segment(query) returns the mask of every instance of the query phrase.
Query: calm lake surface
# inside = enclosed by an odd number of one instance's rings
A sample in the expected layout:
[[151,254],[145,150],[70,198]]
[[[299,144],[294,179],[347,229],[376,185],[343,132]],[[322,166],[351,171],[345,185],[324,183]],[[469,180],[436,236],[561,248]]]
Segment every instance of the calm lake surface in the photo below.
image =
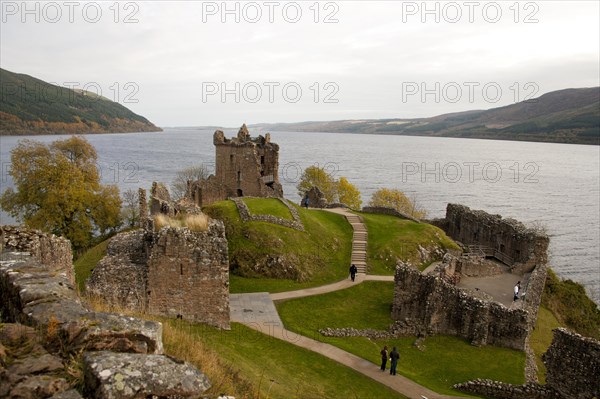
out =
[[[559,276],[583,283],[596,303],[600,303],[600,146],[591,146],[465,139],[317,133],[274,132],[271,139],[280,145],[280,178],[286,198],[298,202],[300,198],[295,188],[303,168],[316,164],[338,177],[345,176],[362,191],[364,206],[375,190],[383,187],[398,188],[415,198],[428,212],[428,217],[444,217],[447,203],[458,203],[516,219],[528,224],[544,225],[551,237],[550,264]],[[171,182],[176,173],[183,168],[202,163],[214,168],[213,130],[169,129],[159,133],[114,134],[85,136],[97,149],[104,183],[117,184],[122,191],[142,187],[149,189],[153,181]],[[0,140],[0,161],[2,165],[1,192],[13,184],[8,173],[10,163],[10,151],[22,137],[2,136]],[[55,136],[26,137],[47,143],[63,137]],[[1,213],[0,224],[13,222],[6,214]],[[226,130],[227,137],[237,134],[237,130]],[[255,136],[260,132],[250,131]]]

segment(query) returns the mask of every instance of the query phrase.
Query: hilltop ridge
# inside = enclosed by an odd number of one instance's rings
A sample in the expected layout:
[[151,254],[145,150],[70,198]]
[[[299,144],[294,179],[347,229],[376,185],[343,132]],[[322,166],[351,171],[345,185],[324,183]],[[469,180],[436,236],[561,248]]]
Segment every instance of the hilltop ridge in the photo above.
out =
[[0,98],[0,135],[70,134],[146,132],[161,131],[161,129],[142,116],[136,114],[124,106],[118,103],[88,91],[68,88],[55,85],[25,74],[14,73],[4,69],[0,69],[0,80],[2,87],[2,94]]
[[419,136],[454,137],[486,139],[585,144],[600,144],[600,87],[559,90],[547,93],[537,98],[501,107],[484,110],[474,110],[445,114],[427,118],[402,118],[359,120],[315,121],[292,123],[264,123],[252,125],[255,129],[272,131],[333,132]]

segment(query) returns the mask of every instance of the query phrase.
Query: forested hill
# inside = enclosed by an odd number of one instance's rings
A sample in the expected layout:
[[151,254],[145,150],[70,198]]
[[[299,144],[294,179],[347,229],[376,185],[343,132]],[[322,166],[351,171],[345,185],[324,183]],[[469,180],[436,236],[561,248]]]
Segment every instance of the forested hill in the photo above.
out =
[[106,133],[125,132],[162,131],[145,118],[134,113],[122,105],[106,98],[90,92],[53,85],[28,75],[14,73],[0,68],[0,84],[1,88],[0,107],[0,135],[64,134]]
[[261,124],[250,126],[262,130],[278,131],[337,132],[452,137],[568,143],[600,145],[600,87],[589,88],[567,89],[547,93],[537,98],[502,107],[485,110],[468,111],[426,118],[404,119],[350,120],[268,124]]

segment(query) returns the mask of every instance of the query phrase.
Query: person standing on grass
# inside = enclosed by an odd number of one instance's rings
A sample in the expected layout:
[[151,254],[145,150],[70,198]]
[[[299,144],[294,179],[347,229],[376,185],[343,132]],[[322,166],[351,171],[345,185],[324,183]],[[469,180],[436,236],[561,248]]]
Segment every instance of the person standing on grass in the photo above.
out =
[[391,365],[390,366],[390,375],[396,375],[396,370],[398,361],[400,357],[400,355],[395,346],[394,346],[392,351],[390,354]]
[[386,367],[387,360],[389,355],[388,354],[387,346],[384,346],[380,353],[381,355],[381,371],[385,371]]
[[349,270],[351,279],[354,283],[356,275],[358,271],[357,267],[353,264],[352,264]]

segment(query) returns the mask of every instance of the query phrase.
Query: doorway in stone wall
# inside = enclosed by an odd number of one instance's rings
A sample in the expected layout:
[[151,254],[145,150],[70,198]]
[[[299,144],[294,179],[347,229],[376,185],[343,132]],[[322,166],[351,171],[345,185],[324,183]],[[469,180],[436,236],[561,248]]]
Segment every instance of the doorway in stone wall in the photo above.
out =
[[237,189],[237,196],[239,197],[243,197],[243,193],[242,189]]

